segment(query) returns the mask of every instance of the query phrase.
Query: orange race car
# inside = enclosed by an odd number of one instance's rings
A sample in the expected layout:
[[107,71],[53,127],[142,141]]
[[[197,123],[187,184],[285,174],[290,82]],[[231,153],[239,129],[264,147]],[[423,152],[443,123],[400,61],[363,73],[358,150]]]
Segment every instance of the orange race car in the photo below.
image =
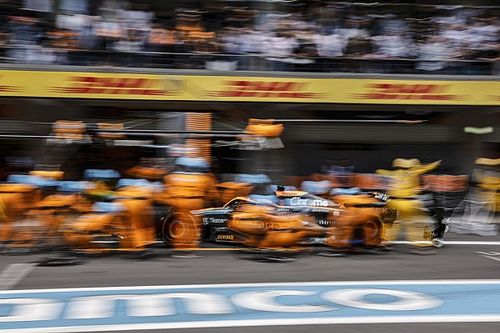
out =
[[374,195],[367,193],[354,199],[345,195],[339,203],[301,191],[285,191],[283,187],[279,187],[274,195],[241,197],[234,198],[221,207],[203,209],[191,211],[191,214],[201,219],[203,227],[201,238],[205,241],[213,242],[246,244],[252,247],[263,248],[287,248],[299,246],[318,245],[323,245],[335,250],[343,250],[353,244],[355,240],[364,246],[375,247],[381,244],[383,240],[383,225],[387,220],[384,201]]

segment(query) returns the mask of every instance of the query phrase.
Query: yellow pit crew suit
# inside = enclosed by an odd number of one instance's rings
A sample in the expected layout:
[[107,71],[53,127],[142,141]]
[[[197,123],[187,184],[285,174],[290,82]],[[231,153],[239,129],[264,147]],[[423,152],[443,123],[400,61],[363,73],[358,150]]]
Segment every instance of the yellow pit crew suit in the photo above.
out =
[[430,237],[427,232],[431,228],[427,224],[427,217],[423,210],[423,203],[419,200],[417,196],[420,190],[420,177],[421,175],[434,169],[440,165],[440,161],[425,165],[421,165],[417,159],[397,159],[393,161],[393,167],[398,168],[394,170],[377,170],[376,173],[390,178],[391,182],[388,192],[390,199],[388,203],[388,208],[392,208],[398,212],[398,218],[394,224],[384,226],[384,239],[387,241],[395,241],[401,229],[405,229],[406,237],[413,245],[422,247],[431,246]]
[[494,159],[484,158],[480,158],[476,160],[476,165],[486,168],[485,170],[480,170],[476,171],[475,176],[480,192],[483,201],[488,203],[489,207],[488,207],[491,211],[496,213],[500,212],[500,158]]

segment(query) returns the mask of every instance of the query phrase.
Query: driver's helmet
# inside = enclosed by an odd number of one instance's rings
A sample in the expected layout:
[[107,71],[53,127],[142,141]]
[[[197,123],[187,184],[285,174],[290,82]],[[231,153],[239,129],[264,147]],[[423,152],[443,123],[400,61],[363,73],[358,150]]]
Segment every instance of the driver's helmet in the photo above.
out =
[[275,196],[279,198],[280,196],[281,198],[282,191],[283,193],[286,189],[285,186],[281,185],[277,185],[276,188],[276,190],[274,192]]
[[410,169],[414,167],[420,166],[420,162],[418,159],[414,158],[410,159],[400,158],[395,158],[392,163],[392,167],[396,169]]

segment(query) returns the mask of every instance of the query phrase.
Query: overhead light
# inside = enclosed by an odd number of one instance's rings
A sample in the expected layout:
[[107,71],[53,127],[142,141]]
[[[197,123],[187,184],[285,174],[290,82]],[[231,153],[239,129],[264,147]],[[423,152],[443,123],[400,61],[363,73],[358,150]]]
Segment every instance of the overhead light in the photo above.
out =
[[482,135],[493,133],[494,129],[490,126],[486,127],[480,127],[482,128],[477,127],[473,127],[469,126],[464,128],[464,132],[467,133],[473,134]]

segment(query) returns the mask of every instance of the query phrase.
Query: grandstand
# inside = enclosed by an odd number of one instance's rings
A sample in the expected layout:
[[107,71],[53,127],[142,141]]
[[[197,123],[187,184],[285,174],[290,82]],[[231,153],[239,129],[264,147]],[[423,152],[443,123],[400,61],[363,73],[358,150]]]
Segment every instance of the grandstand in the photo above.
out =
[[174,69],[191,69],[311,72],[397,73],[483,75],[498,75],[499,45],[499,22],[500,6],[495,6],[495,1],[451,2],[438,1],[435,5],[422,1],[411,3],[392,1],[384,3],[327,1],[179,1],[171,2],[99,0],[63,1],[42,0],[5,1],[0,4],[1,27],[0,42],[3,62],[18,64],[86,65],[124,67],[148,67]]

